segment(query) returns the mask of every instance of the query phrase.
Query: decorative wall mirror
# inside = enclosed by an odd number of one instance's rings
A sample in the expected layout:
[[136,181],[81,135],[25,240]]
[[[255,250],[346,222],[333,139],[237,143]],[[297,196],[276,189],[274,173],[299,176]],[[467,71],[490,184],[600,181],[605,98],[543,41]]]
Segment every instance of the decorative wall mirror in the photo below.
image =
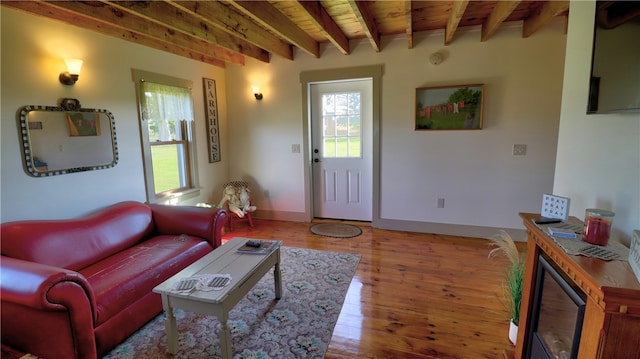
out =
[[24,106],[19,113],[19,125],[25,169],[28,174],[35,177],[41,177],[110,168],[117,164],[118,158],[114,119],[112,113],[103,109],[89,109],[81,108],[79,101],[75,99],[62,99],[59,107],[45,106]]

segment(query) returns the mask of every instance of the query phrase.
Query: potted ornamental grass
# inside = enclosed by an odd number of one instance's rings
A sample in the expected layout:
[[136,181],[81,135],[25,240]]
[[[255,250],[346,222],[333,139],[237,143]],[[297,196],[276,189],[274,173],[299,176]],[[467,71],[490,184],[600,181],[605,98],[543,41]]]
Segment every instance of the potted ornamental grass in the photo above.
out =
[[514,345],[516,340],[520,314],[520,307],[524,282],[525,260],[524,252],[519,251],[514,241],[506,231],[502,230],[496,235],[490,238],[492,246],[497,247],[490,251],[488,257],[504,256],[509,259],[509,263],[506,269],[502,287],[503,289],[503,301],[509,313],[511,322],[510,321],[509,339]]

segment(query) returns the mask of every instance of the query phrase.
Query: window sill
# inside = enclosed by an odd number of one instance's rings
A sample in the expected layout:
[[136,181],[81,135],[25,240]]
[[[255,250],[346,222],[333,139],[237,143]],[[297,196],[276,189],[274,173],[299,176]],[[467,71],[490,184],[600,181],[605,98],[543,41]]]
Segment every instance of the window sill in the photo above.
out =
[[177,205],[184,201],[200,196],[200,188],[195,188],[193,189],[189,189],[181,191],[178,191],[167,194],[156,196],[152,203],[164,204]]

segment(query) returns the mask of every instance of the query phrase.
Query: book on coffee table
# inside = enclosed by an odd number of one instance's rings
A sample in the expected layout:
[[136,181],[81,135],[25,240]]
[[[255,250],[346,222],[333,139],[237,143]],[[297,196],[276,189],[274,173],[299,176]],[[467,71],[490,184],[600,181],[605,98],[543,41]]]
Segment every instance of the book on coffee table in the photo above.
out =
[[279,245],[279,241],[263,240],[248,240],[249,241],[237,249],[237,252],[241,253],[254,254],[268,254]]

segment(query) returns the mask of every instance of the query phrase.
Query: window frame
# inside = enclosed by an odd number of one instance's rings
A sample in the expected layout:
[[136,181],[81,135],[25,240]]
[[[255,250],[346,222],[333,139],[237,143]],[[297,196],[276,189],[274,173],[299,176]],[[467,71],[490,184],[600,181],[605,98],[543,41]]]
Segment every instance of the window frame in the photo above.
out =
[[[151,203],[168,202],[175,204],[187,199],[199,196],[200,192],[197,167],[195,125],[195,112],[193,94],[193,81],[182,79],[166,75],[134,69],[132,71],[136,92],[140,133],[142,158],[147,202]],[[148,124],[143,115],[143,101],[145,97],[141,84],[146,81],[158,84],[186,88],[190,95],[192,111],[192,120],[180,125],[181,133],[186,137],[181,140],[162,141],[158,143],[150,144]],[[182,170],[186,178],[187,186],[156,193],[151,150],[153,145],[177,145],[184,144],[184,152],[187,159]]]

